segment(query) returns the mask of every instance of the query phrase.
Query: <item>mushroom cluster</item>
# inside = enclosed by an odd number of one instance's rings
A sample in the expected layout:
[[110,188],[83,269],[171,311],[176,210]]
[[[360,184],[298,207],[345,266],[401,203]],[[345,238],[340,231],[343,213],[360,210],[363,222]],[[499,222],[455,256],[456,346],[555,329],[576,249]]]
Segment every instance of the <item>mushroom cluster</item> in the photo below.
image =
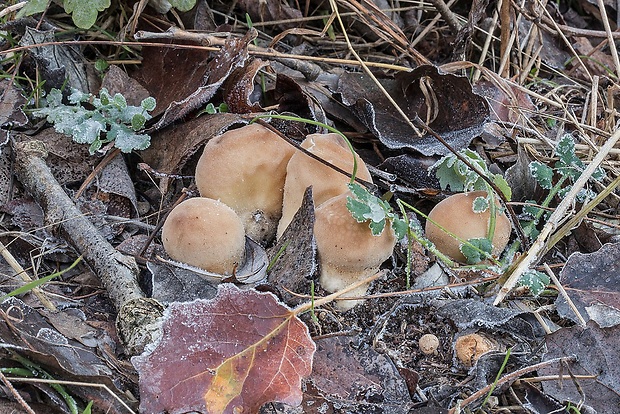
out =
[[[359,280],[367,278],[377,272],[381,264],[391,256],[396,240],[393,230],[388,226],[380,236],[373,236],[367,223],[358,223],[351,215],[346,206],[350,178],[291,146],[269,129],[259,124],[251,124],[240,128],[227,131],[207,143],[196,167],[196,183],[201,196],[181,203],[170,213],[164,225],[162,236],[164,246],[170,258],[222,275],[234,274],[236,267],[244,261],[246,237],[263,244],[271,242],[276,235],[280,238],[300,206],[307,187],[312,186],[316,217],[314,231],[321,269],[320,284],[327,292],[335,292]],[[337,134],[311,134],[301,144],[302,148],[346,172],[353,174],[355,156],[357,167],[357,177],[372,182],[369,171],[359,156],[351,151],[342,137]],[[347,295],[352,296],[364,296],[368,286],[362,286]],[[339,301],[340,309],[349,309],[360,301]]]

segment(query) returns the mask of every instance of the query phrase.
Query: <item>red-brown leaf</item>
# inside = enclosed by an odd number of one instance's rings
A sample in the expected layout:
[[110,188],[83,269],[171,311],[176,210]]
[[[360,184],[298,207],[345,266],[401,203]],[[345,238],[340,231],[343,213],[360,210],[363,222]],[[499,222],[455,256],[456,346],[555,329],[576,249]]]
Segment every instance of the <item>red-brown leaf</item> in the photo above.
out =
[[156,413],[179,413],[191,411],[206,413],[255,413],[265,402],[276,401],[298,406],[302,401],[301,380],[311,373],[313,356],[316,348],[304,324],[271,294],[239,289],[233,285],[220,285],[218,294],[214,299],[172,304],[165,312],[162,338],[153,351],[134,358],[133,362],[140,375],[141,412]]

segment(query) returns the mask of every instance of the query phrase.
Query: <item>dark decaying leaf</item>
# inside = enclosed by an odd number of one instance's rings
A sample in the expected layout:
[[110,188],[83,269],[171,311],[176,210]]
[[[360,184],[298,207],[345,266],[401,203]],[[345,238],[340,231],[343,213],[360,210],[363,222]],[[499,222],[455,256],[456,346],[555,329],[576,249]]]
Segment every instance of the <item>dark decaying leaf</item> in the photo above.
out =
[[132,78],[122,69],[116,65],[110,65],[102,81],[101,87],[107,89],[112,96],[120,92],[125,98],[128,105],[136,106],[140,106],[140,103],[149,96],[149,92],[136,80]]
[[[578,252],[573,253],[560,273],[560,280],[584,319],[595,321],[600,327],[608,327],[620,325],[620,281],[618,277],[620,273],[620,243],[605,244],[601,249],[593,253],[585,254]],[[558,312],[561,316],[577,322],[577,318],[563,297],[559,295],[556,301]]]
[[411,406],[411,398],[406,384],[399,372],[390,359],[378,353],[370,346],[355,347],[351,343],[352,339],[343,335],[329,338],[324,338],[317,341],[317,350],[314,360],[314,370],[307,384],[308,391],[304,395],[304,413],[322,413],[327,408],[329,412],[376,412],[396,414],[405,414],[410,412]]
[[162,263],[148,261],[147,266],[150,280],[147,282],[150,289],[149,296],[157,300],[161,303],[165,304],[177,301],[180,302],[190,301],[198,298],[205,299],[213,298],[216,294],[217,290],[217,286],[199,275],[196,272]]
[[136,74],[136,78],[149,92],[158,101],[153,116],[164,113],[152,129],[160,129],[181,118],[205,104],[211,99],[234,69],[243,66],[248,56],[247,49],[248,43],[256,37],[256,30],[250,30],[241,38],[229,38],[219,52],[209,61],[207,51],[196,49],[178,49],[167,47],[163,44],[161,48],[147,48],[144,52],[143,70]]
[[290,224],[278,241],[276,245],[270,249],[269,256],[274,263],[268,274],[268,281],[278,292],[281,298],[290,306],[294,306],[306,301],[303,299],[288,292],[292,292],[303,295],[311,295],[311,281],[317,282],[317,258],[316,245],[313,232],[315,216],[311,187],[305,192],[301,207],[293,218]]
[[411,187],[417,189],[439,189],[440,185],[435,175],[429,172],[429,169],[438,159],[411,154],[403,154],[387,158],[378,168],[382,170],[396,175],[401,180],[405,182]]
[[8,132],[7,130],[13,127],[25,125],[28,121],[27,117],[22,110],[23,106],[26,104],[26,100],[20,92],[9,79],[5,79],[0,82],[0,149],[8,140]]
[[[410,72],[397,74],[393,80],[381,80],[382,85],[410,119],[418,117],[426,123],[456,150],[467,147],[473,139],[483,131],[484,125],[489,119],[489,109],[486,100],[472,91],[472,87],[467,78],[441,73],[435,66],[425,65],[417,68]],[[349,106],[351,110],[382,143],[391,149],[411,148],[427,156],[436,155],[446,155],[450,151],[431,135],[417,136],[369,77],[359,73],[346,73],[340,77],[338,92],[343,103]]]
[[253,290],[243,291],[231,284],[219,285],[217,297],[209,301],[199,300],[187,303],[173,303],[164,313],[162,338],[154,349],[132,360],[140,375],[141,412],[156,413],[181,413],[192,411],[203,413],[254,413],[266,402],[277,401],[296,406],[302,402],[301,380],[311,374],[315,346],[305,325],[270,293],[259,293]]
[[[561,375],[561,379],[543,382],[543,388],[546,393],[560,401],[571,401],[575,406],[585,397],[585,404],[590,406],[599,414],[617,414],[620,406],[620,365],[618,361],[620,357],[620,347],[618,347],[618,337],[620,333],[620,327],[600,328],[592,322],[588,322],[586,329],[576,326],[560,329],[547,337],[546,344],[549,351],[544,358],[549,359],[560,357],[576,357],[577,361],[560,366],[557,364],[539,369],[537,374],[541,376]],[[572,379],[570,375],[591,375],[595,377],[591,379]]]
[[228,77],[222,86],[222,94],[224,102],[228,105],[229,111],[235,113],[247,113],[258,112],[262,110],[261,106],[256,95],[256,89],[255,78],[259,70],[269,65],[269,63],[258,59],[253,59],[246,62],[244,66],[235,69]]
[[[88,347],[73,339],[62,334],[39,313],[19,299],[9,298],[0,305],[0,311],[4,316],[0,321],[0,366],[7,366],[12,359],[11,354],[14,352],[26,358],[31,362],[39,366],[58,379],[95,384],[104,384],[119,396],[124,395],[112,381],[124,381],[124,377],[104,360],[98,356],[100,343],[94,348]],[[116,400],[101,388],[77,386],[68,386],[70,393],[87,401],[93,400],[99,409],[112,413],[123,413],[127,410]],[[81,325],[73,327],[76,334],[79,330],[84,335],[89,331],[96,335],[98,330],[78,319],[74,319],[72,323]]]
[[[520,89],[514,88],[510,88],[506,91],[501,89],[491,82],[487,81],[480,81],[474,86],[473,90],[477,93],[486,98],[490,108],[490,114],[491,120],[509,122],[521,124],[534,113],[536,109],[530,97]],[[509,87],[507,85],[502,86]]]

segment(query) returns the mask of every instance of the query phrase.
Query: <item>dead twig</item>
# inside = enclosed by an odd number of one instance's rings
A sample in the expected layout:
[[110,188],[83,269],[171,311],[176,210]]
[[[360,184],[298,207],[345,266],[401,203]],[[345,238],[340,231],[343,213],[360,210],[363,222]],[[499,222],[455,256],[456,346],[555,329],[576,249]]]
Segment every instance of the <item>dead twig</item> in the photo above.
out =
[[[85,216],[79,211],[52,174],[44,160],[47,154],[44,143],[38,141],[14,143],[16,158],[16,173],[19,180],[45,211],[47,220],[53,223],[57,223],[69,242],[83,255],[85,261],[100,279],[118,312],[117,323],[120,335],[130,353],[140,353],[146,344],[153,340],[157,330],[155,326],[162,311],[162,306],[145,297],[137,282],[138,267],[134,259],[124,255],[112,247]],[[138,317],[139,322],[132,323]]]

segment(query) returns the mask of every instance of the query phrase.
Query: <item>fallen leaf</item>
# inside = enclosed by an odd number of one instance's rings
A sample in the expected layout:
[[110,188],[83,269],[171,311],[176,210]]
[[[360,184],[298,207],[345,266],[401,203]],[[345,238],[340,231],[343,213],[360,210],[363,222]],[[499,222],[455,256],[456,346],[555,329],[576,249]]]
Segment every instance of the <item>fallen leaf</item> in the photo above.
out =
[[[543,388],[546,393],[560,401],[571,401],[575,406],[585,398],[584,403],[595,409],[598,414],[617,414],[620,406],[620,365],[618,361],[620,357],[620,350],[617,339],[620,334],[620,327],[600,329],[595,323],[589,322],[586,329],[576,326],[561,329],[546,337],[548,352],[545,356],[546,360],[561,357],[576,357],[576,362],[561,365],[547,366],[537,371],[539,376],[561,375],[561,379],[543,382]],[[593,379],[572,379],[570,375],[594,375]]]
[[[409,118],[413,119],[417,116],[425,122],[457,151],[468,146],[472,140],[482,132],[485,124],[489,119],[489,109],[485,98],[472,92],[472,87],[467,78],[442,73],[435,66],[423,65],[409,72],[397,74],[393,80],[381,80],[382,85]],[[346,73],[341,76],[338,89],[339,96],[344,104],[349,106],[351,110],[382,143],[391,149],[411,148],[427,156],[436,155],[446,155],[450,151],[429,134],[419,138],[369,77],[360,73]]]
[[162,338],[155,348],[132,360],[140,375],[141,411],[151,413],[181,413],[192,411],[203,413],[255,413],[266,402],[277,401],[296,406],[302,402],[301,379],[311,374],[313,356],[316,348],[305,325],[271,293],[260,293],[253,290],[242,290],[231,284],[219,285],[217,296],[213,299],[171,304],[164,314]]
[[[565,266],[560,273],[560,281],[582,316],[587,321],[592,319],[601,327],[608,327],[620,325],[620,287],[618,276],[620,269],[620,243],[605,244],[598,252],[585,254],[577,252],[570,255]],[[577,318],[566,302],[563,296],[559,295],[556,301],[557,310],[561,316],[577,322]]]

